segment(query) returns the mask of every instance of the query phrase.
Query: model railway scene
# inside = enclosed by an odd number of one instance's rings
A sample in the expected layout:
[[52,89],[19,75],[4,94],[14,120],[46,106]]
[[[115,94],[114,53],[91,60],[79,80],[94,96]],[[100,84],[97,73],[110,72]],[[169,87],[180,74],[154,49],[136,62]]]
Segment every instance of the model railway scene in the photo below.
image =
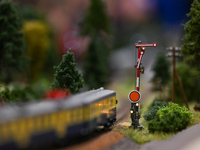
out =
[[0,133],[1,136],[0,141],[0,150],[13,149],[38,149],[42,145],[48,145],[60,140],[70,141],[79,137],[87,135],[91,133],[96,130],[98,126],[111,127],[116,120],[116,94],[114,91],[101,89],[93,90],[71,96],[58,102],[50,101],[46,101],[35,103],[30,103],[20,107],[8,106],[0,110],[0,115],[1,119],[0,128],[1,126]]
[[0,0],[0,150],[137,150],[199,150],[200,136],[199,132],[200,126],[200,71],[199,67],[200,61],[200,0],[167,0],[125,0],[56,0]]

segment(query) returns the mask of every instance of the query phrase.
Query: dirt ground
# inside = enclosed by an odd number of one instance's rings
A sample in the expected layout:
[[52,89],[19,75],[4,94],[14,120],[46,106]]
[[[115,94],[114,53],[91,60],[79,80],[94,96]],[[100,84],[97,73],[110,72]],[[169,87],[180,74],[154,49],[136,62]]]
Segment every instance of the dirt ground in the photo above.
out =
[[82,143],[78,145],[74,145],[66,148],[60,149],[58,150],[99,150],[107,148],[113,145],[114,144],[115,144],[124,138],[125,136],[116,131],[110,131],[104,134],[99,135],[99,136],[92,139],[86,142]]

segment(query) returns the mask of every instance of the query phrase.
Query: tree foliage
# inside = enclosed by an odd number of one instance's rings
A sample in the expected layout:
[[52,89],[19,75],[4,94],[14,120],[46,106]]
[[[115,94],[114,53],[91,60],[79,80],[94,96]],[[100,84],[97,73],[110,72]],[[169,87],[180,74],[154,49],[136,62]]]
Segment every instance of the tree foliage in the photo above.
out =
[[33,100],[41,99],[43,95],[42,94],[44,93],[41,93],[37,92],[34,88],[30,86],[24,87],[18,85],[14,85],[12,89],[10,89],[7,87],[3,90],[0,92],[0,95],[4,103],[12,103],[21,102],[25,102]]
[[45,21],[46,19],[44,14],[40,11],[39,11],[36,9],[31,5],[23,5],[23,6],[20,10],[21,15],[23,18],[23,20],[27,21],[36,20],[41,21]]
[[76,64],[75,62],[74,55],[75,54],[71,53],[71,49],[69,49],[66,54],[64,54],[61,62],[58,66],[54,66],[54,68],[56,71],[54,75],[55,79],[55,81],[53,82],[51,87],[55,89],[63,89],[70,90],[71,93],[75,93],[79,92],[79,89],[83,87],[84,83],[82,76],[76,68]]
[[[179,75],[180,80],[182,84],[184,91],[188,101],[190,102],[194,101],[199,100],[200,82],[198,79],[199,79],[199,74],[197,69],[193,68],[192,68],[188,65],[184,63],[180,63],[176,65],[176,69]],[[185,102],[184,101],[178,84],[177,80],[176,79],[175,82],[175,102],[181,105]],[[170,86],[171,88],[171,85]]]
[[166,58],[164,54],[160,53],[157,57],[152,69],[154,74],[153,78],[151,79],[151,83],[152,82],[154,87],[152,88],[156,91],[158,91],[162,92],[165,86],[166,86],[170,79],[170,64],[168,60]]
[[108,81],[108,76],[109,72],[108,65],[108,57],[110,53],[109,44],[111,43],[108,44],[109,39],[107,35],[111,33],[111,27],[108,16],[107,15],[105,10],[103,1],[101,0],[91,0],[91,1],[88,12],[87,12],[84,20],[84,24],[82,28],[82,34],[85,35],[89,35],[91,39],[91,40],[85,61],[84,68],[84,77],[85,81],[88,86],[89,89],[98,88],[104,86],[105,86]]
[[191,8],[189,14],[186,15],[189,17],[190,17],[190,19],[184,26],[184,28],[186,33],[183,39],[184,44],[182,46],[182,52],[183,56],[188,57],[187,60],[188,63],[192,66],[198,67],[199,69],[200,59],[200,27],[199,29],[200,23],[200,0],[194,0],[191,6]]
[[[28,53],[29,58],[31,58],[31,66],[29,71],[29,75],[30,81],[34,81],[38,78],[41,73],[45,74],[45,77],[50,77],[50,80],[51,79],[54,72],[53,67],[55,64],[59,64],[60,59],[57,48],[56,49],[55,35],[52,29],[48,24],[46,20],[46,18],[44,14],[36,9],[32,6],[26,5],[24,5],[20,11],[24,21],[24,30],[26,30],[25,35],[26,35],[26,39],[28,50],[29,55]],[[34,53],[30,51],[35,51],[40,52],[42,56],[38,55],[38,59],[35,53]],[[35,33],[33,33],[34,38],[30,36],[35,29]],[[38,35],[38,41],[34,40]],[[41,49],[36,49],[37,47],[41,47]],[[37,59],[37,62],[33,61]]]
[[31,81],[35,81],[37,78],[43,67],[44,62],[48,52],[49,48],[50,41],[49,40],[49,33],[48,26],[44,23],[40,21],[26,21],[23,27],[23,29],[25,33],[25,39],[27,46],[27,50],[26,54],[30,59],[29,77],[30,82]]
[[28,60],[25,56],[25,45],[23,37],[23,34],[21,30],[22,25],[22,21],[19,15],[17,8],[18,7],[9,1],[3,1],[1,2],[0,3],[0,74],[2,79],[6,84],[10,83],[13,79],[13,76],[16,76],[16,73],[23,72],[26,70]]
[[103,86],[107,84],[108,67],[107,64],[107,57],[103,57],[101,53],[104,52],[104,55],[107,55],[108,51],[105,50],[107,50],[106,47],[102,48],[103,44],[101,41],[101,39],[95,38],[93,38],[89,46],[88,52],[86,57],[86,61],[84,65],[84,69],[85,73],[84,78],[87,82],[88,88],[91,89],[95,89]]
[[82,28],[82,34],[85,35],[98,35],[102,32],[109,33],[111,33],[111,27],[110,22],[106,13],[104,3],[103,4],[102,0],[92,0],[90,1],[91,3],[89,9],[86,15],[84,20],[84,24]]

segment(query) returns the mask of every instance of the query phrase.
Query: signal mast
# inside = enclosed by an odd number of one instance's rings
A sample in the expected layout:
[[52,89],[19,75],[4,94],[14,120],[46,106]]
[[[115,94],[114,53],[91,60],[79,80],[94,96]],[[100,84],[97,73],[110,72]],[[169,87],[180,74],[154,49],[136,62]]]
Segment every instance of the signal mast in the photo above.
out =
[[142,43],[140,40],[139,42],[135,44],[135,46],[138,50],[138,58],[136,67],[137,71],[136,86],[136,90],[131,91],[128,96],[128,97],[131,102],[130,116],[132,121],[132,123],[130,127],[132,127],[135,129],[139,128],[140,129],[144,128],[139,124],[140,115],[139,110],[139,102],[141,98],[141,95],[139,91],[140,89],[140,73],[144,73],[144,67],[141,67],[141,64],[143,56],[145,52],[145,48],[148,47],[157,47],[157,43],[147,44],[142,44]]

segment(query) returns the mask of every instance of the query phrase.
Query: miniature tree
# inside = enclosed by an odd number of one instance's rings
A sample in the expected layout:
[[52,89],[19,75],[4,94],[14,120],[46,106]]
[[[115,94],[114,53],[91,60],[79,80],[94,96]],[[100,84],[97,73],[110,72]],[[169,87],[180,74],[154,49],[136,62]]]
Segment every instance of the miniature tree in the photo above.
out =
[[82,28],[82,34],[85,35],[91,35],[89,36],[96,34],[94,35],[98,35],[102,32],[109,33],[111,33],[111,29],[109,20],[107,15],[105,11],[104,4],[102,1],[103,0],[93,0],[89,1],[91,2],[89,9],[86,15],[84,20],[84,24]]
[[69,49],[66,54],[64,54],[61,62],[58,66],[54,66],[54,69],[56,69],[56,71],[54,75],[55,79],[55,81],[52,85],[51,87],[55,89],[63,89],[70,90],[71,93],[75,93],[79,92],[79,89],[84,86],[84,81],[81,74],[79,72],[76,68],[76,64],[75,62],[74,55],[75,54],[71,53],[71,49]]
[[108,70],[108,66],[104,66],[107,64],[105,62],[108,60],[102,60],[105,59],[101,54],[101,50],[102,46],[99,40],[101,39],[92,38],[92,40],[89,46],[88,52],[86,57],[86,61],[84,65],[84,70],[86,74],[85,74],[84,78],[87,82],[87,84],[89,89],[98,88],[105,85],[106,83],[107,76]]
[[41,73],[45,74],[45,77],[50,77],[51,80],[54,72],[53,67],[55,64],[59,64],[60,59],[59,56],[58,51],[56,47],[55,36],[53,30],[48,24],[46,20],[45,15],[33,7],[31,6],[24,5],[22,9],[21,10],[21,14],[23,18],[24,22],[24,24],[23,28],[25,32],[25,40],[28,46],[27,47],[27,53],[26,53],[31,60],[30,64],[29,77],[30,81],[32,81],[32,82],[38,78],[40,74]]
[[27,63],[27,59],[25,56],[25,45],[23,37],[23,33],[20,30],[22,26],[22,21],[20,17],[17,9],[15,5],[9,1],[3,1],[1,2],[0,3],[0,74],[2,79],[6,84],[10,83],[13,79],[13,76],[16,76],[16,73],[23,72],[26,70]]
[[191,17],[191,19],[185,24],[184,28],[186,33],[183,40],[184,44],[182,46],[182,54],[187,57],[186,60],[190,65],[195,67],[195,66],[199,68],[200,60],[200,47],[199,43],[200,39],[200,27],[199,29],[200,23],[200,0],[194,0],[191,6],[190,13],[186,15],[189,17]]
[[152,79],[151,78],[151,82],[152,82],[154,86],[153,89],[154,91],[158,91],[162,92],[165,86],[166,86],[170,79],[170,73],[169,68],[170,70],[170,65],[169,61],[165,58],[164,54],[162,54],[160,53],[157,57],[152,69],[154,73],[154,75]]
[[[196,78],[199,78],[198,70],[196,68],[192,68],[188,65],[184,63],[179,63],[176,65],[176,69],[179,75],[180,80],[182,84],[185,94],[187,98],[188,102],[193,102],[199,100],[200,83],[198,79]],[[181,91],[180,90],[177,80],[175,80],[175,102],[179,104],[179,105],[183,105],[184,103],[184,102]]]
[[107,35],[111,33],[111,28],[109,20],[104,8],[104,4],[103,4],[102,0],[91,0],[91,3],[88,11],[86,15],[84,20],[84,24],[82,28],[82,34],[84,35],[88,35],[91,37],[91,41],[89,47],[85,61],[84,68],[84,78],[89,89],[98,88],[106,85],[108,76],[108,58],[110,50],[109,51],[108,44],[108,37]]
[[27,45],[27,50],[26,55],[31,59],[30,62],[30,66],[28,74],[29,76],[29,81],[31,81],[32,82],[36,80],[40,73],[43,67],[44,62],[46,57],[48,53],[50,43],[48,26],[44,23],[40,21],[36,21],[36,20],[34,21],[27,21],[25,22],[23,27],[25,40]]

